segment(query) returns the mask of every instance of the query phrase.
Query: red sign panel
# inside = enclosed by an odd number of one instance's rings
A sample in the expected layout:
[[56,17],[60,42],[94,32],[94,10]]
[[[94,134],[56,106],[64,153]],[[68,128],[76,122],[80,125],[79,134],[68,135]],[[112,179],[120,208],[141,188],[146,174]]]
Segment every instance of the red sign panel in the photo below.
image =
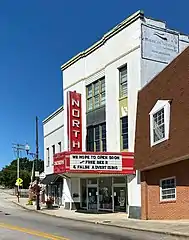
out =
[[71,152],[66,152],[55,154],[54,159],[54,173],[91,173],[98,174],[96,173],[103,174],[133,174],[135,173],[134,166],[134,154],[129,152],[112,153],[104,152],[79,152],[73,151]]
[[69,91],[67,94],[67,109],[68,109],[67,113],[67,117],[68,141],[68,151],[82,151],[82,111],[81,98],[81,94],[80,94],[75,91],[73,92]]

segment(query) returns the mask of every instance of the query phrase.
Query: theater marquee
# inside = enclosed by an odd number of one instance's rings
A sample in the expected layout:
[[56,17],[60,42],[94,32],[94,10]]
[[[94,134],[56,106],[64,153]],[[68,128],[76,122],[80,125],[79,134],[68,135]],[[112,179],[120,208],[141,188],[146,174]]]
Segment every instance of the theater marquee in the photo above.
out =
[[111,174],[115,173],[118,174],[135,174],[134,165],[134,154],[129,152],[112,153],[104,152],[80,152],[70,151],[72,152],[67,152],[59,153],[55,154],[54,159],[54,173],[60,174],[61,173],[78,173]]
[[71,154],[70,157],[70,170],[92,170],[90,171],[99,170],[106,170],[113,171],[111,170],[120,171],[122,170],[122,156],[120,155],[87,155]]

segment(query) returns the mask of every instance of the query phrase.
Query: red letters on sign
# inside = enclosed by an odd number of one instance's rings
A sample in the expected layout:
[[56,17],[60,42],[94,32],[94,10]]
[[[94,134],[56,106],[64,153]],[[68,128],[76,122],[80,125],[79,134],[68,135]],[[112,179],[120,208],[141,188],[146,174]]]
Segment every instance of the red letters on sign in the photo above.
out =
[[74,92],[69,91],[67,94],[67,105],[68,109],[67,113],[68,115],[67,121],[68,119],[68,127],[67,125],[68,133],[68,150],[71,151],[82,151],[82,113],[81,98],[81,94]]

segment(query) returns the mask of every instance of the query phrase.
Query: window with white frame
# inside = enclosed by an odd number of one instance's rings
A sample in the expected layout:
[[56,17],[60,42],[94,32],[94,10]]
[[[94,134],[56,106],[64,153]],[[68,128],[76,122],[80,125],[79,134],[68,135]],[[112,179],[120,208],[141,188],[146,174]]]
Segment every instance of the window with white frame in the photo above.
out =
[[165,138],[165,125],[164,112],[164,108],[163,108],[154,114],[153,115],[153,141],[156,142]]
[[159,143],[169,139],[169,135],[170,117],[170,101],[168,100],[158,100],[155,105],[152,109],[150,113],[149,112],[150,118],[150,140],[151,146],[155,145]]
[[127,65],[125,65],[125,66],[119,69],[119,76],[120,92],[120,98],[125,97],[127,97],[128,93],[128,88],[127,73]]
[[160,201],[165,201],[176,200],[176,178],[174,177],[170,177],[172,178],[161,179],[160,182]]

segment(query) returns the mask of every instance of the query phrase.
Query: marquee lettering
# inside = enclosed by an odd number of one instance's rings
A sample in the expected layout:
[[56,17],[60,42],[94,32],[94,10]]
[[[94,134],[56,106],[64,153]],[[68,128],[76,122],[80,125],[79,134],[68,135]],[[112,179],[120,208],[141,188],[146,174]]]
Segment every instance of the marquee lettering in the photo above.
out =
[[80,117],[80,110],[76,109],[72,109],[72,116],[78,118]]
[[78,141],[79,142],[73,141],[72,142],[72,147],[75,148],[75,147],[80,148],[80,142]]
[[75,106],[76,105],[79,109],[80,105],[80,101],[73,98],[72,99],[72,106]]
[[68,109],[69,109],[68,113],[69,113],[68,117],[68,121],[69,125],[68,124],[69,138],[69,150],[72,151],[76,150],[78,151],[82,151],[82,128],[81,130],[82,124],[82,118],[81,99],[81,94],[74,92],[68,92]]
[[81,132],[77,130],[73,130],[74,135],[77,139],[79,133]]
[[78,120],[72,120],[72,126],[75,127],[80,128],[80,121]]

